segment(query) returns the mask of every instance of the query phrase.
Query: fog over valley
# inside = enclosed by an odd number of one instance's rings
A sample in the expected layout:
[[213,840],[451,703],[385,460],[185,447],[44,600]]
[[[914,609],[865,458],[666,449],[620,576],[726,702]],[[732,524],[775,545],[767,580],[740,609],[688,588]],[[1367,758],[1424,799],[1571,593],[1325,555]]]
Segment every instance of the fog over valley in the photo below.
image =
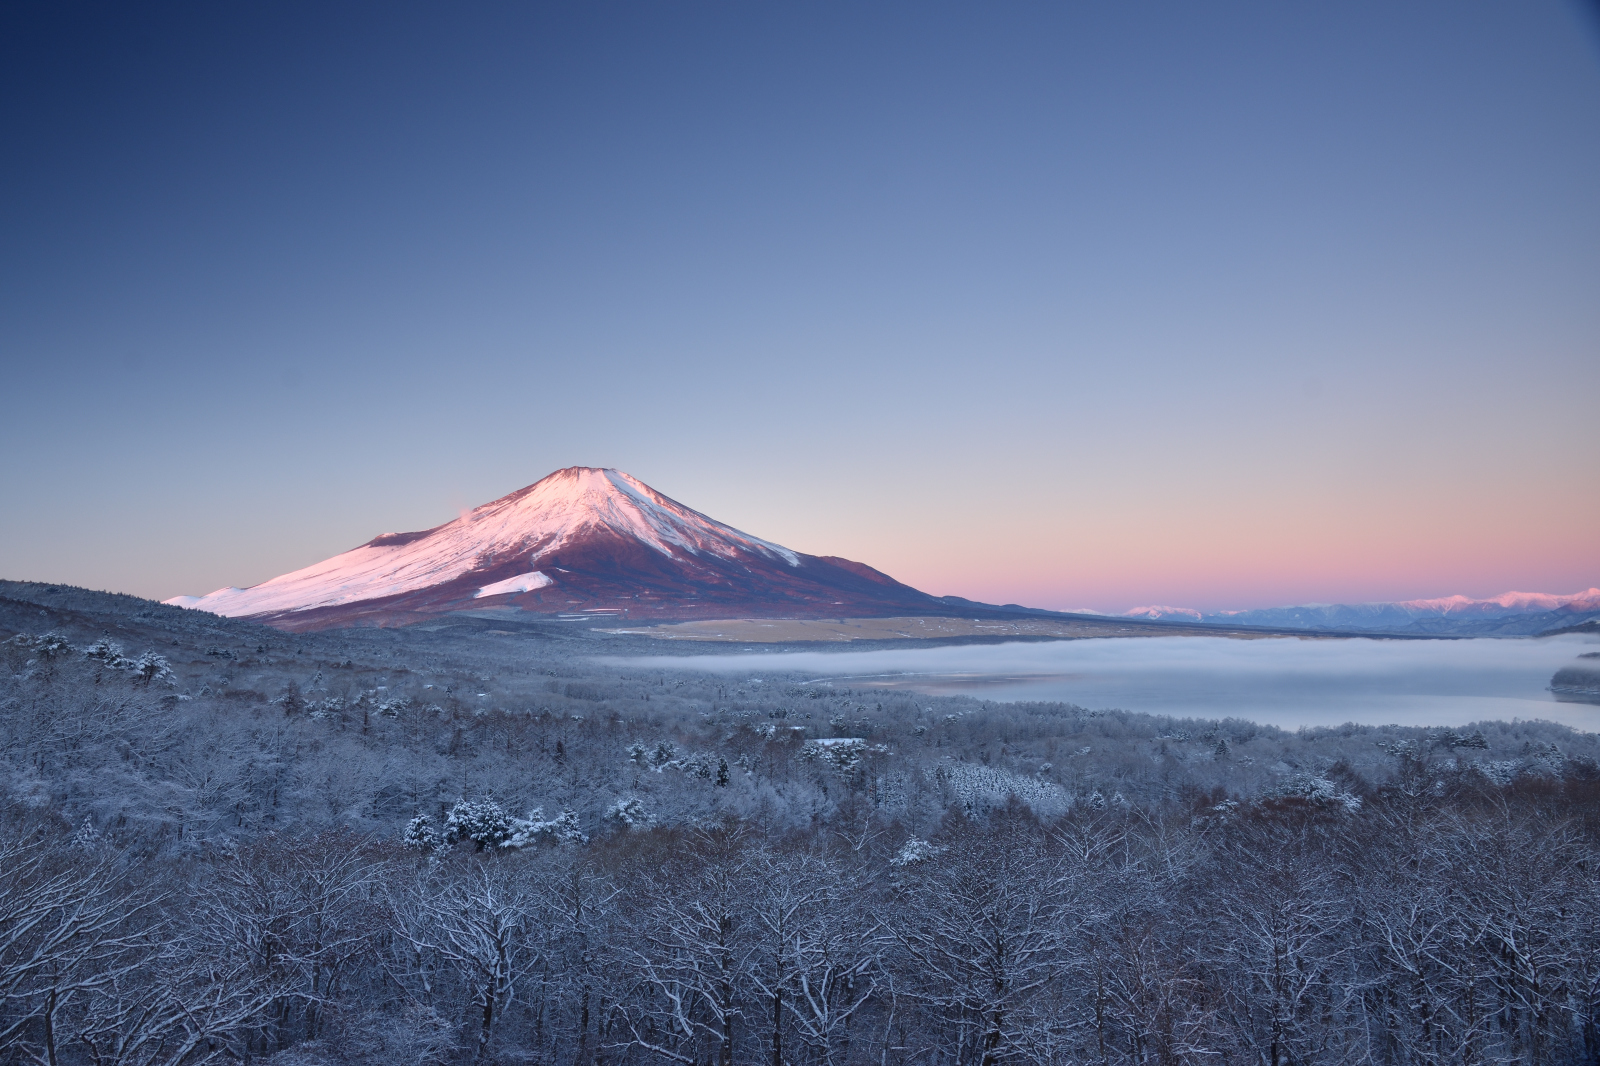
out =
[[[1575,635],[1540,639],[1386,640],[1354,639],[1158,637],[967,645],[879,650],[762,652],[751,649],[723,654],[641,658],[631,664],[684,668],[738,676],[762,671],[828,685],[971,696],[994,701],[1055,701],[1181,717],[1240,718],[1290,729],[1346,723],[1458,726],[1485,719],[1542,718],[1593,732],[1600,721],[1600,707],[1558,701],[1550,691],[1552,674],[1600,644],[1592,638]],[[629,665],[629,660],[607,659],[613,665]]]

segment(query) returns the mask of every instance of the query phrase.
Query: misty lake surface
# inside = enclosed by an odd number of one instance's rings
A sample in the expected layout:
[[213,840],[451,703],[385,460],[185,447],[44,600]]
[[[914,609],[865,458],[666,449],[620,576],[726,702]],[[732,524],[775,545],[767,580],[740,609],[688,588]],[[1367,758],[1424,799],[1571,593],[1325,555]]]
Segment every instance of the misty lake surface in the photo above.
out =
[[1118,709],[1182,717],[1237,718],[1289,728],[1346,723],[1457,727],[1488,720],[1543,719],[1590,731],[1600,730],[1600,706],[1558,702],[1547,689],[1554,671],[1577,662],[1579,653],[1600,650],[1592,638],[1429,640],[1159,637],[844,651],[765,652],[755,648],[711,655],[630,657],[607,660],[616,664],[721,673],[774,683],[821,683],[856,689],[884,689],[1005,701],[1064,701],[1092,709]]

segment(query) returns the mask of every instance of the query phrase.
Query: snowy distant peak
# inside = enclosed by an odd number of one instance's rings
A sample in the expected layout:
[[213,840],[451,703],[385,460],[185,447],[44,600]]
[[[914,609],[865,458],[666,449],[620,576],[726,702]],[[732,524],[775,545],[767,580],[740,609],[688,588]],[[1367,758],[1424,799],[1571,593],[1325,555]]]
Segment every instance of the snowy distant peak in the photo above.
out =
[[1500,608],[1507,612],[1539,612],[1556,610],[1565,607],[1600,608],[1600,588],[1591,588],[1585,591],[1572,594],[1557,594],[1509,592],[1483,600],[1476,600],[1460,595],[1442,598],[1401,601],[1395,606],[1419,614],[1445,614],[1469,612],[1498,613],[1494,608]]
[[[1571,594],[1509,592],[1485,599],[1475,599],[1461,595],[1437,598],[1402,601],[1376,601],[1353,604],[1309,604],[1263,610],[1287,611],[1358,612],[1373,614],[1398,612],[1413,617],[1471,614],[1489,616],[1523,613],[1541,613],[1569,607],[1579,609],[1600,609],[1600,587]],[[1209,616],[1236,618],[1261,611],[1227,611]]]
[[1168,606],[1153,605],[1133,608],[1121,613],[1123,617],[1138,617],[1156,620],[1174,617],[1185,617],[1199,621],[1203,617],[1202,612],[1194,609]]
[[1209,623],[1304,628],[1356,629],[1386,631],[1425,629],[1435,633],[1466,632],[1465,627],[1499,624],[1495,620],[1526,618],[1530,633],[1539,630],[1535,616],[1561,614],[1578,616],[1588,612],[1600,612],[1600,589],[1592,588],[1579,593],[1561,594],[1510,592],[1485,599],[1473,599],[1462,595],[1405,601],[1346,604],[1305,604],[1286,607],[1202,613],[1194,609],[1163,606],[1138,607],[1124,612],[1125,616],[1153,619],[1186,618]]

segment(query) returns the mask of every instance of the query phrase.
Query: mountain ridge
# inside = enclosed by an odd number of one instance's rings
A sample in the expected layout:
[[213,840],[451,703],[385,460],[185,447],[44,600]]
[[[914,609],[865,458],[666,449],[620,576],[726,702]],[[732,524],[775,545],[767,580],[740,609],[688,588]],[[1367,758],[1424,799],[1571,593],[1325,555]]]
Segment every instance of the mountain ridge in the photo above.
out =
[[952,609],[940,599],[906,585],[864,563],[833,556],[810,556],[740,531],[677,502],[620,470],[570,466],[428,530],[383,534],[336,556],[247,588],[226,587],[204,596],[178,596],[164,602],[295,630],[358,624],[398,625],[453,611],[509,606],[544,614],[617,614],[634,621],[705,618],[755,611],[810,617]]
[[1305,604],[1273,608],[1209,612],[1188,608],[1156,605],[1134,608],[1119,615],[1151,620],[1180,620],[1205,625],[1286,627],[1336,632],[1351,630],[1408,635],[1511,636],[1535,635],[1559,628],[1583,624],[1600,617],[1600,587],[1569,594],[1510,592],[1482,599],[1460,596],[1347,604]]

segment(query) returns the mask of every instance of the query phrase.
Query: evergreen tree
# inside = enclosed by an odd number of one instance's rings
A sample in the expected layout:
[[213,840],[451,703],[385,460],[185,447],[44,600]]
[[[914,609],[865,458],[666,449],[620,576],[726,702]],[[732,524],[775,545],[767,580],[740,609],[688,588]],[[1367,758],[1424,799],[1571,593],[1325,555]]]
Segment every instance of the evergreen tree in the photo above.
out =
[[403,833],[402,842],[405,847],[424,852],[430,851],[439,844],[439,836],[430,818],[425,814],[417,814],[407,825]]
[[468,839],[473,842],[477,851],[496,848],[510,839],[514,831],[513,820],[498,803],[488,799],[473,801],[460,800],[452,807],[446,822],[444,838],[448,845]]
[[147,685],[157,681],[168,681],[172,675],[172,671],[168,660],[164,657],[151,652],[146,652],[137,661],[132,664],[132,668],[140,679]]

